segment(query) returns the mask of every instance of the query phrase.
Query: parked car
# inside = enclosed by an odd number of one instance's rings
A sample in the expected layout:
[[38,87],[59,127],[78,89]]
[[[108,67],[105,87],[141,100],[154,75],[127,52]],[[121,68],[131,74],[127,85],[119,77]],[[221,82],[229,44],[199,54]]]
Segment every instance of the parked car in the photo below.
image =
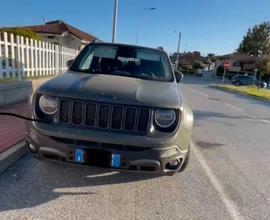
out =
[[172,174],[185,169],[188,161],[191,132],[193,124],[193,114],[182,97],[180,82],[184,74],[173,70],[167,55],[163,50],[129,45],[102,43],[93,43],[86,46],[74,61],[69,63],[69,71],[50,80],[37,89],[30,101],[31,109],[31,116],[42,121],[28,123],[26,140],[30,151],[34,157],[71,163],[125,170],[129,170],[165,174]]
[[254,85],[258,86],[262,88],[265,88],[267,85],[267,83],[262,81],[260,81],[256,79],[253,78],[255,77],[248,75],[240,75],[239,74],[235,75],[232,79],[232,84],[237,86],[246,85]]

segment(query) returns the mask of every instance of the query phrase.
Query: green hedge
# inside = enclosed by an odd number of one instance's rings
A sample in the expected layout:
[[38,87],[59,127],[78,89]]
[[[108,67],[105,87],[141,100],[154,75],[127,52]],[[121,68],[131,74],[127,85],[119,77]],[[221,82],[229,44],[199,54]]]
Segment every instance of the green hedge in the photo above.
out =
[[36,40],[42,40],[42,38],[37,34],[31,30],[24,28],[2,28],[1,30],[0,28],[0,32],[4,32],[11,33],[15,35],[17,35],[29,38]]

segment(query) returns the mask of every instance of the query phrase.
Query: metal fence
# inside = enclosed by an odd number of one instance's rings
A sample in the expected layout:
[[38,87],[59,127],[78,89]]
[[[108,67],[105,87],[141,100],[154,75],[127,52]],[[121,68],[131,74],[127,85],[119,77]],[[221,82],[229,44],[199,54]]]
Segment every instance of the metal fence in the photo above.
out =
[[11,78],[17,78],[20,80],[24,77],[28,77],[45,76],[54,75],[62,73],[67,69],[66,64],[67,60],[74,59],[74,57],[78,54],[79,50],[68,48],[60,45],[47,43],[48,42],[34,40],[21,36],[15,36],[11,34],[4,32],[0,32],[0,79]]

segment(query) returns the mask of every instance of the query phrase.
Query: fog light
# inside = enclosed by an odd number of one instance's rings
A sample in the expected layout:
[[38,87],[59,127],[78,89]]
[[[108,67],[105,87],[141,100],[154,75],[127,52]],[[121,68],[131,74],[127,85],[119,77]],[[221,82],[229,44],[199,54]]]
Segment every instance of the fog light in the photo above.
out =
[[181,163],[181,159],[177,159],[170,161],[168,164],[168,168],[174,170],[180,167]]
[[29,144],[29,147],[31,151],[35,152],[36,150],[35,146],[31,144]]
[[38,143],[38,138],[36,134],[32,131],[30,131],[29,135],[33,141]]

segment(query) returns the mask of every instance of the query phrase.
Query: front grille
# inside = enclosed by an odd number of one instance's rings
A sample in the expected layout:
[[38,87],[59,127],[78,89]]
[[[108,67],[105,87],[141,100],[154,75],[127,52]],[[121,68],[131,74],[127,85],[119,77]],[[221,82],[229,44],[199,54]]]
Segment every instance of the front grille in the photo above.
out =
[[68,101],[63,100],[60,105],[60,115],[59,120],[64,123],[68,123],[70,120],[70,102]]
[[143,107],[133,107],[122,105],[107,103],[87,102],[68,100],[60,100],[59,122],[65,124],[84,127],[88,128],[99,129],[105,129],[117,131],[140,133],[144,134],[148,132],[151,110],[151,109]]

